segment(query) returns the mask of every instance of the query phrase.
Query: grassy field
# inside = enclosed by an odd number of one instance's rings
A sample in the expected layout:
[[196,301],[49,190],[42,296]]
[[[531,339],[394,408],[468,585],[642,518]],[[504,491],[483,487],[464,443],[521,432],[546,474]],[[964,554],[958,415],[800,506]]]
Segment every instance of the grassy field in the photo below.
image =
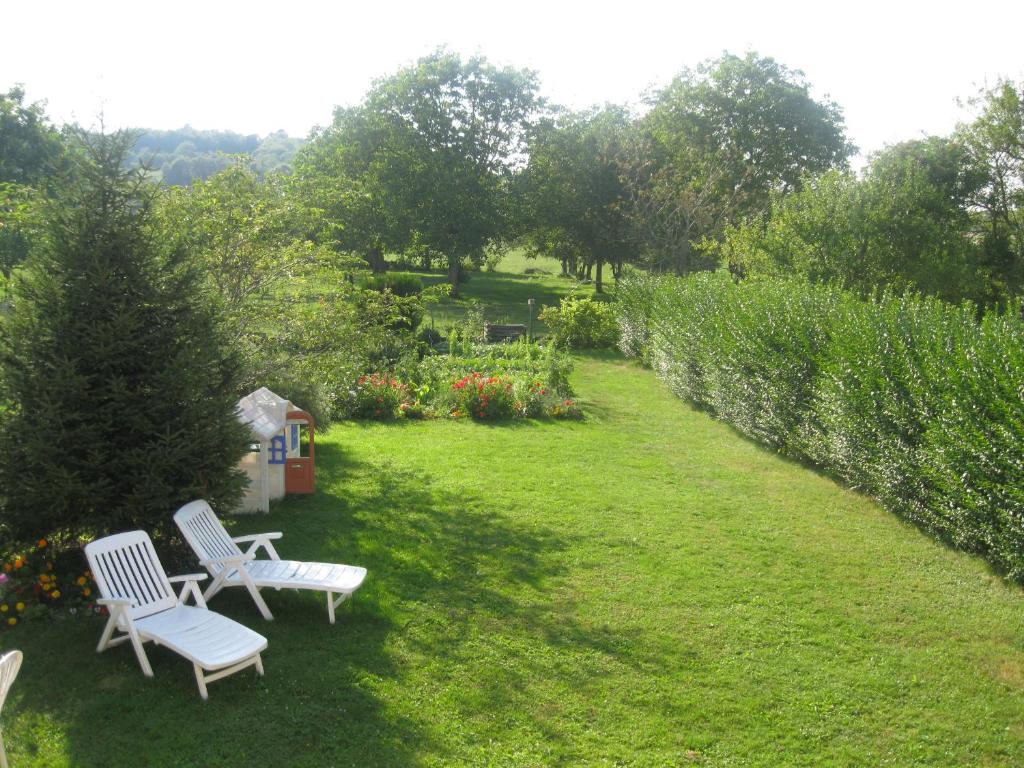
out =
[[243,594],[218,595],[212,606],[268,636],[265,679],[246,673],[212,684],[209,702],[199,700],[188,663],[160,649],[149,650],[157,678],[145,680],[126,646],[93,654],[102,623],[95,619],[28,624],[0,635],[2,646],[23,648],[27,660],[3,714],[4,733],[13,766],[438,766],[442,765],[1009,766],[1024,764],[1024,598],[989,573],[979,560],[944,548],[851,491],[742,439],[729,428],[673,398],[651,373],[614,357],[581,359],[574,382],[590,417],[584,422],[541,422],[492,427],[463,421],[337,426],[320,443],[320,492],[281,504],[268,516],[235,519],[236,531],[283,530],[282,555],[363,564],[371,572],[365,587],[332,628],[316,596],[286,592],[267,595],[278,620],[265,624]]
[[[534,299],[534,332],[540,335],[545,331],[544,325],[535,319],[543,306],[557,306],[563,295],[574,290],[580,295],[593,296],[592,285],[578,284],[575,279],[562,277],[558,260],[543,257],[528,258],[519,250],[513,250],[502,258],[494,270],[472,271],[467,282],[460,286],[459,299],[446,299],[440,304],[429,307],[425,323],[441,329],[463,320],[472,303],[480,303],[487,322],[528,324],[529,314],[528,299]],[[446,281],[446,277],[437,273],[416,273],[421,275],[427,284]]]
[[[584,422],[529,422],[498,426],[459,421],[409,422],[390,425],[340,424],[318,441],[319,491],[313,497],[288,499],[267,516],[233,519],[235,531],[282,530],[282,556],[361,564],[371,571],[365,587],[331,627],[317,595],[269,592],[277,621],[265,623],[244,594],[221,594],[211,606],[267,635],[266,678],[246,672],[211,685],[209,702],[199,700],[188,663],[161,649],[148,650],[157,678],[145,680],[127,647],[93,653],[103,622],[97,618],[27,623],[0,634],[0,648],[22,648],[27,659],[1,719],[13,766],[444,766],[448,765],[531,766],[1014,766],[1024,764],[1024,594],[990,574],[981,561],[945,548],[852,491],[764,449],[674,398],[651,373],[613,355],[581,357],[573,381],[588,416]],[[556,274],[522,274],[541,265],[515,255],[495,272],[475,273],[464,294],[491,305],[555,302],[571,285]]]

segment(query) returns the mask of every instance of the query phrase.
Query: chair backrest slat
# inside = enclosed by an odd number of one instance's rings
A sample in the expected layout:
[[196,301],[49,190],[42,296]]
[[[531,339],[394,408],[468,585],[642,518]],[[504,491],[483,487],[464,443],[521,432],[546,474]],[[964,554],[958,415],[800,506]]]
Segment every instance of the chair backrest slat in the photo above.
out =
[[177,604],[177,599],[169,583],[148,535],[143,530],[115,535],[91,542],[85,549],[87,558],[101,595],[106,598],[125,599],[132,601],[131,614],[133,618],[141,618],[170,608]]
[[[242,551],[232,539],[209,505],[205,500],[196,500],[185,505],[175,513],[174,520],[189,544],[201,559],[207,559],[243,555]],[[209,568],[214,573],[219,572],[223,566],[215,564]]]

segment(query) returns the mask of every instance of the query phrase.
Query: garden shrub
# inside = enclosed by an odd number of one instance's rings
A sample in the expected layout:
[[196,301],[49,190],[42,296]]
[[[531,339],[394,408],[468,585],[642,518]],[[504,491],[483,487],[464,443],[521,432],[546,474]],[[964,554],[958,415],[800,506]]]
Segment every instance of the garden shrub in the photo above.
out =
[[375,373],[370,375],[364,375],[359,378],[350,393],[351,401],[350,412],[353,418],[360,418],[378,420],[390,420],[402,415],[403,405],[408,407],[410,403],[409,387],[392,376],[382,373]]
[[488,376],[475,372],[451,384],[453,385],[455,409],[454,415],[467,415],[473,418],[483,420],[497,420],[511,418],[516,412],[512,380],[506,377],[496,376]]
[[544,307],[538,318],[548,326],[550,340],[558,346],[578,349],[591,348],[613,348],[619,337],[619,326],[616,313],[610,304],[587,298],[579,298],[568,296],[562,299],[558,307]]
[[385,273],[367,275],[362,281],[362,288],[381,292],[386,290],[399,297],[409,297],[417,295],[423,291],[423,283],[421,278],[413,274],[402,272],[383,272]]
[[1020,305],[978,316],[973,306],[954,306],[933,298],[885,295],[868,301],[833,287],[791,279],[751,280],[736,284],[724,273],[678,278],[630,275],[619,288],[620,348],[647,361],[676,394],[708,408],[746,434],[798,458],[811,460],[876,497],[888,508],[958,546],[979,553],[1014,579],[1024,581],[1024,325]]

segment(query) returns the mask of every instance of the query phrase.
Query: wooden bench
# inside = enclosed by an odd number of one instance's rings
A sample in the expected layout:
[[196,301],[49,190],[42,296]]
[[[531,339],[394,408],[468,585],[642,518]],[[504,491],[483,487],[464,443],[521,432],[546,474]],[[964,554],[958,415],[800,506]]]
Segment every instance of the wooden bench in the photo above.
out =
[[526,326],[519,324],[493,324],[489,323],[485,325],[485,331],[486,339],[488,343],[515,341],[526,335]]

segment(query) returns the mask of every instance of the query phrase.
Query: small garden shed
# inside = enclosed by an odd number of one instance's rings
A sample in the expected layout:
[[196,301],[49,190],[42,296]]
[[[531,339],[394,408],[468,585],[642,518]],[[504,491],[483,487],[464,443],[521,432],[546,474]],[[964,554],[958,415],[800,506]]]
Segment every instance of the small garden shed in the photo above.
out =
[[286,493],[311,493],[315,491],[315,425],[313,417],[307,412],[297,408],[289,401],[262,387],[238,401],[238,418],[249,427],[252,435],[252,450],[243,459],[240,465],[250,479],[240,509],[244,512],[268,512],[270,500],[283,498]]

